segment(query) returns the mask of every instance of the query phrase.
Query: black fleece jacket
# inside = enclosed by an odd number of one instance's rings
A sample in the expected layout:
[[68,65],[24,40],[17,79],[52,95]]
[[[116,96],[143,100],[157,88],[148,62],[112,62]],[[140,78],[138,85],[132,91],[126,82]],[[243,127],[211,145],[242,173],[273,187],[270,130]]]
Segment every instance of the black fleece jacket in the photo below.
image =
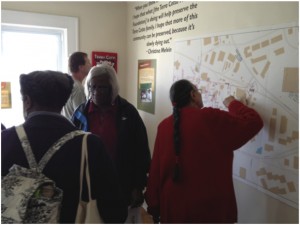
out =
[[[149,169],[151,158],[148,142],[147,132],[144,124],[136,108],[131,103],[119,96],[116,98],[117,110],[116,122],[117,126],[117,158],[116,165],[119,175],[124,195],[128,205],[130,204],[131,194],[132,190],[136,189],[143,190],[146,185],[147,179],[147,174]],[[72,120],[76,127],[85,131],[89,131],[89,123],[92,121],[88,121],[87,113],[89,108],[90,100],[88,100],[77,108],[73,115]]]

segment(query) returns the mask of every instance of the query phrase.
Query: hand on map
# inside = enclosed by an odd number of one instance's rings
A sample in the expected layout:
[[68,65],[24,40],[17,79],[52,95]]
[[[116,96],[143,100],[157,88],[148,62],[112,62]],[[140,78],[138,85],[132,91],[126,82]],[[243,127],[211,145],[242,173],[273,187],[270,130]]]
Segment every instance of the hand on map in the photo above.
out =
[[[223,102],[223,104],[226,105],[224,106],[228,108],[229,104],[234,100],[237,100],[234,96],[229,96],[225,98]],[[245,105],[248,105],[248,102],[246,98],[245,97],[240,99],[237,101],[239,101]]]
[[229,96],[225,98],[223,102],[223,104],[226,105],[224,106],[228,108],[229,105],[232,101],[236,100],[235,97],[231,96]]

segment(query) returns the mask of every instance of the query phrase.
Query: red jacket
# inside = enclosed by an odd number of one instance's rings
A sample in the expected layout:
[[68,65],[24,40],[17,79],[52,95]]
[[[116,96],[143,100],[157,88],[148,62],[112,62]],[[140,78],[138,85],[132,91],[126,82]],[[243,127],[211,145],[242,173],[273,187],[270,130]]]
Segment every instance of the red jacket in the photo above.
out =
[[263,121],[256,111],[244,105],[238,101],[233,101],[229,106],[229,112],[211,108],[198,108],[186,107],[180,110],[180,127],[181,147],[179,156],[180,178],[179,183],[174,183],[172,179],[175,162],[175,153],[173,141],[173,117],[172,115],[162,121],[159,125],[154,150],[146,192],[146,201],[148,205],[148,212],[154,216],[160,216],[160,223],[233,223],[237,222],[237,208],[232,177],[233,151],[241,147],[260,131],[263,126]]

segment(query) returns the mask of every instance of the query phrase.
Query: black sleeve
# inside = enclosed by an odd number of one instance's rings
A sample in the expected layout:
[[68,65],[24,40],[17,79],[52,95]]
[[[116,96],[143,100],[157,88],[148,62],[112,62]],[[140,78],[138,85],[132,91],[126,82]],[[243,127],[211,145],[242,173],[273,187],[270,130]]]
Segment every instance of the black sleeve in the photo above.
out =
[[137,110],[135,110],[136,123],[135,138],[136,142],[135,149],[135,167],[136,167],[134,171],[135,178],[135,182],[134,187],[143,190],[146,185],[147,179],[147,174],[149,171],[151,156],[148,143],[148,138],[146,128]]
[[111,160],[105,150],[103,145],[101,141],[97,136],[93,135],[89,135],[88,142],[90,170],[92,191],[92,197],[96,197],[99,211],[101,216],[105,223],[124,223],[127,217],[127,206],[121,193],[121,190],[116,170]]

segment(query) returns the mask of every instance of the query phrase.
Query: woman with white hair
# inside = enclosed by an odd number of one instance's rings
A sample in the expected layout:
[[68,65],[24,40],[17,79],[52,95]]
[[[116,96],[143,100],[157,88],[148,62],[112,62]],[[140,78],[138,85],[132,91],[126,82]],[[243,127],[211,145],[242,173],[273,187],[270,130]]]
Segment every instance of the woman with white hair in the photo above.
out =
[[146,184],[147,176],[151,158],[148,143],[146,128],[137,110],[133,105],[123,98],[119,96],[119,87],[116,73],[113,67],[107,64],[102,64],[93,67],[90,71],[87,77],[85,86],[88,98],[88,100],[77,108],[73,115],[72,120],[76,127],[85,131],[89,131],[99,136],[103,142],[106,150],[113,160],[117,169],[125,199],[128,205],[132,208],[141,206],[144,200],[143,194],[143,190]]

